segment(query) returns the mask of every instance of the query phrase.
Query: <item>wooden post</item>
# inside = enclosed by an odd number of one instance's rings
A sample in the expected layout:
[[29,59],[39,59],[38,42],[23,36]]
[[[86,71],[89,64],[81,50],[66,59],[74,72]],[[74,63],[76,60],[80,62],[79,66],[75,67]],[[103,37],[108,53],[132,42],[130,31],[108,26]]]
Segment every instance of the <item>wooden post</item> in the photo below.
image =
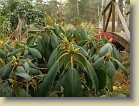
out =
[[113,1],[112,4],[112,32],[115,32],[115,7],[113,2],[115,2],[115,0],[111,0]]
[[107,29],[111,15],[112,11],[112,7],[111,5],[108,16],[104,30],[105,33],[107,30]]

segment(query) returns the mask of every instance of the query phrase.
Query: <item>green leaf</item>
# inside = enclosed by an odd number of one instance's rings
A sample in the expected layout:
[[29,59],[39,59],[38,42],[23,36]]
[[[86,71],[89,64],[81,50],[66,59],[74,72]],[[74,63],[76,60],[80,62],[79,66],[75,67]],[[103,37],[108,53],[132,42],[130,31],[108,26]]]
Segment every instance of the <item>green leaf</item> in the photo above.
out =
[[115,72],[115,70],[116,70],[114,65],[110,60],[105,63],[106,71],[107,75],[111,78],[114,76]]
[[21,77],[28,81],[32,80],[32,77],[26,73],[17,73],[16,75]]
[[52,67],[51,67],[43,81],[39,86],[38,84],[37,91],[37,96],[41,96],[42,97],[48,96],[50,90],[51,90],[53,82],[56,76],[57,70],[58,72],[58,67],[59,63],[56,61]]
[[51,36],[51,44],[53,48],[54,49],[58,47],[59,43],[59,41],[56,35],[53,33]]
[[87,86],[91,89],[92,89],[92,81],[90,77],[89,73],[85,67],[84,70],[84,74]]
[[16,71],[20,73],[26,73],[25,69],[21,66],[17,66]]
[[100,69],[101,70],[98,70],[96,71],[99,83],[99,90],[105,89],[104,88],[106,85],[106,76],[105,71]]
[[54,32],[57,36],[59,33],[59,27],[56,25],[54,25]]
[[92,65],[95,70],[99,69],[103,64],[104,62],[104,57],[102,57],[100,58],[93,63]]
[[81,47],[77,45],[74,45],[75,49],[78,48],[80,48],[79,52],[85,56],[88,57],[88,53]]
[[64,86],[64,96],[69,97],[78,97],[82,96],[82,85],[80,79],[80,77],[76,69],[72,68],[71,69],[70,68],[66,74]]
[[11,52],[13,51],[13,48],[9,47],[11,46],[9,45],[6,43],[4,44],[7,49]]
[[13,55],[16,55],[17,53],[22,51],[24,49],[20,48],[18,49],[16,49],[11,52],[7,55],[9,57]]
[[88,36],[87,31],[85,29],[81,29],[80,36],[81,40],[87,40]]
[[24,66],[24,67],[28,74],[30,71],[30,67],[27,61],[26,63],[25,61]]
[[106,44],[100,49],[99,54],[100,56],[104,56],[105,55],[110,51],[112,51],[112,47],[111,44],[108,43]]
[[50,38],[46,33],[43,38],[45,46],[47,47],[48,46],[50,41]]
[[27,61],[27,62],[31,68],[36,68],[37,70],[38,67],[36,65],[29,61]]
[[35,57],[38,58],[42,58],[41,54],[40,53],[37,49],[33,48],[29,48],[29,52]]
[[119,60],[119,55],[117,49],[114,47],[113,46],[112,52],[112,56],[119,61],[120,59]]
[[49,58],[47,66],[47,67],[49,70],[54,63],[55,63],[57,54],[58,53],[58,49],[56,47],[56,50],[55,48]]
[[12,63],[10,63],[6,64],[1,70],[2,70],[2,74],[1,77],[3,80],[6,79],[6,76],[7,78],[9,74],[12,70]]
[[1,48],[0,50],[0,58],[4,58],[5,57],[5,53]]
[[59,27],[60,32],[64,34],[65,36],[66,34],[66,32],[61,28],[63,27]]
[[33,75],[39,75],[40,73],[40,71],[34,68],[30,68],[30,73]]
[[91,64],[87,61],[86,61],[88,72],[92,81],[93,86],[95,91],[97,91],[99,88],[99,84],[98,79],[96,73]]
[[34,45],[35,39],[35,38],[36,37],[32,36],[28,38],[27,41],[27,45],[29,46]]
[[112,59],[113,61],[117,63],[120,69],[121,69],[127,78],[128,74],[126,68],[117,60],[113,58]]
[[41,36],[39,36],[38,39],[37,43],[37,47],[42,56],[45,57],[46,52],[45,47],[43,40]]
[[32,42],[33,41],[34,37],[35,36],[30,36],[27,40],[27,44],[30,45],[32,45],[31,41]]
[[86,67],[86,60],[85,56],[80,53],[76,53],[78,54],[74,54],[75,61],[76,60],[78,60],[80,62]]

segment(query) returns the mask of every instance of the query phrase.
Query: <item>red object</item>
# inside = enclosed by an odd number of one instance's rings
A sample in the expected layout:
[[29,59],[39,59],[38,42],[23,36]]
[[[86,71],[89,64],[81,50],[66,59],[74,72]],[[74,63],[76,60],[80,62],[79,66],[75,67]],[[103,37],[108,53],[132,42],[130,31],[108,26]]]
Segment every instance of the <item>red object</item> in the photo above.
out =
[[[117,37],[114,35],[110,33],[106,32],[105,32],[102,30],[96,30],[96,32],[94,33],[103,35],[108,39],[113,38],[113,42],[114,40],[115,42]],[[96,36],[96,38],[97,38],[97,37]]]

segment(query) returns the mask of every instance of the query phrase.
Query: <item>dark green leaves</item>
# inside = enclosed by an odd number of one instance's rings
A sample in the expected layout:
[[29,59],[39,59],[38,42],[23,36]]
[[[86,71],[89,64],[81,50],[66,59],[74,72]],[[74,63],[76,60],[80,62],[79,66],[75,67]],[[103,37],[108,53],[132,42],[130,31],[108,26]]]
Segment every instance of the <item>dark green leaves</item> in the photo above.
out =
[[113,46],[112,52],[112,56],[119,61],[120,60],[119,57],[117,49],[114,47]]
[[0,58],[4,58],[5,57],[5,53],[1,48],[0,50]]
[[100,56],[104,56],[105,55],[110,51],[112,51],[112,46],[108,43],[106,44],[100,49],[99,54]]
[[82,96],[82,87],[79,74],[78,73],[76,69],[72,68],[71,69],[70,68],[66,74],[64,88],[64,96],[73,97],[78,97]]
[[51,88],[54,80],[57,72],[58,70],[58,64],[60,63],[56,62],[54,64],[50,69],[48,73],[41,84],[39,86],[38,84],[37,91],[37,95],[39,96],[43,96],[43,97],[48,95]]
[[18,53],[19,52],[20,52],[24,49],[20,48],[18,49],[16,49],[11,52],[7,55],[9,57]]
[[101,69],[96,71],[99,83],[99,88],[100,90],[104,88],[106,85],[106,75],[104,70]]
[[115,62],[116,62],[116,63],[123,72],[127,78],[128,74],[125,67],[117,60],[113,58],[112,60]]
[[16,68],[17,72],[22,73],[26,73],[25,69],[23,68],[25,67],[19,66]]
[[17,73],[16,75],[21,77],[28,81],[32,80],[32,77],[29,75],[25,73]]
[[99,69],[103,64],[104,60],[104,57],[102,57],[100,58],[93,63],[92,65],[95,70]]
[[58,47],[59,43],[59,41],[56,35],[53,33],[51,36],[51,44],[53,48],[54,49]]
[[37,49],[33,48],[29,48],[29,52],[35,57],[38,58],[42,58],[41,54],[40,53]]
[[12,70],[12,63],[9,63],[5,65],[1,70],[2,71],[1,76],[2,79],[5,79],[9,74]]
[[85,29],[81,29],[80,36],[81,40],[87,40],[88,36],[87,31]]
[[39,36],[38,39],[37,43],[37,47],[39,51],[42,55],[44,58],[46,53],[45,49],[45,45],[41,36]]
[[114,75],[115,73],[115,69],[116,70],[114,65],[110,60],[108,61],[107,61],[105,65],[106,69],[107,76],[108,75],[111,79]]

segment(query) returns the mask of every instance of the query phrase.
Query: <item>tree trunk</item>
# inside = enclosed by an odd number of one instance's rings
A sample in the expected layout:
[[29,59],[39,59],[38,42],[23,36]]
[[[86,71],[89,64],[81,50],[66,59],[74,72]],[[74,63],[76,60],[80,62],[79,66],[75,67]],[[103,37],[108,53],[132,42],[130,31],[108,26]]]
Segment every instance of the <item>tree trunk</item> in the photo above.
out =
[[19,14],[18,17],[18,23],[17,27],[14,32],[16,32],[15,39],[16,37],[18,41],[21,41],[22,28],[22,26],[24,23],[24,19],[20,18]]
[[[119,8],[123,16],[123,0],[119,0]],[[119,16],[118,19],[118,28],[121,28],[119,29],[123,30],[121,22]]]
[[79,5],[78,0],[77,0],[76,4],[77,12],[78,18],[79,16]]

